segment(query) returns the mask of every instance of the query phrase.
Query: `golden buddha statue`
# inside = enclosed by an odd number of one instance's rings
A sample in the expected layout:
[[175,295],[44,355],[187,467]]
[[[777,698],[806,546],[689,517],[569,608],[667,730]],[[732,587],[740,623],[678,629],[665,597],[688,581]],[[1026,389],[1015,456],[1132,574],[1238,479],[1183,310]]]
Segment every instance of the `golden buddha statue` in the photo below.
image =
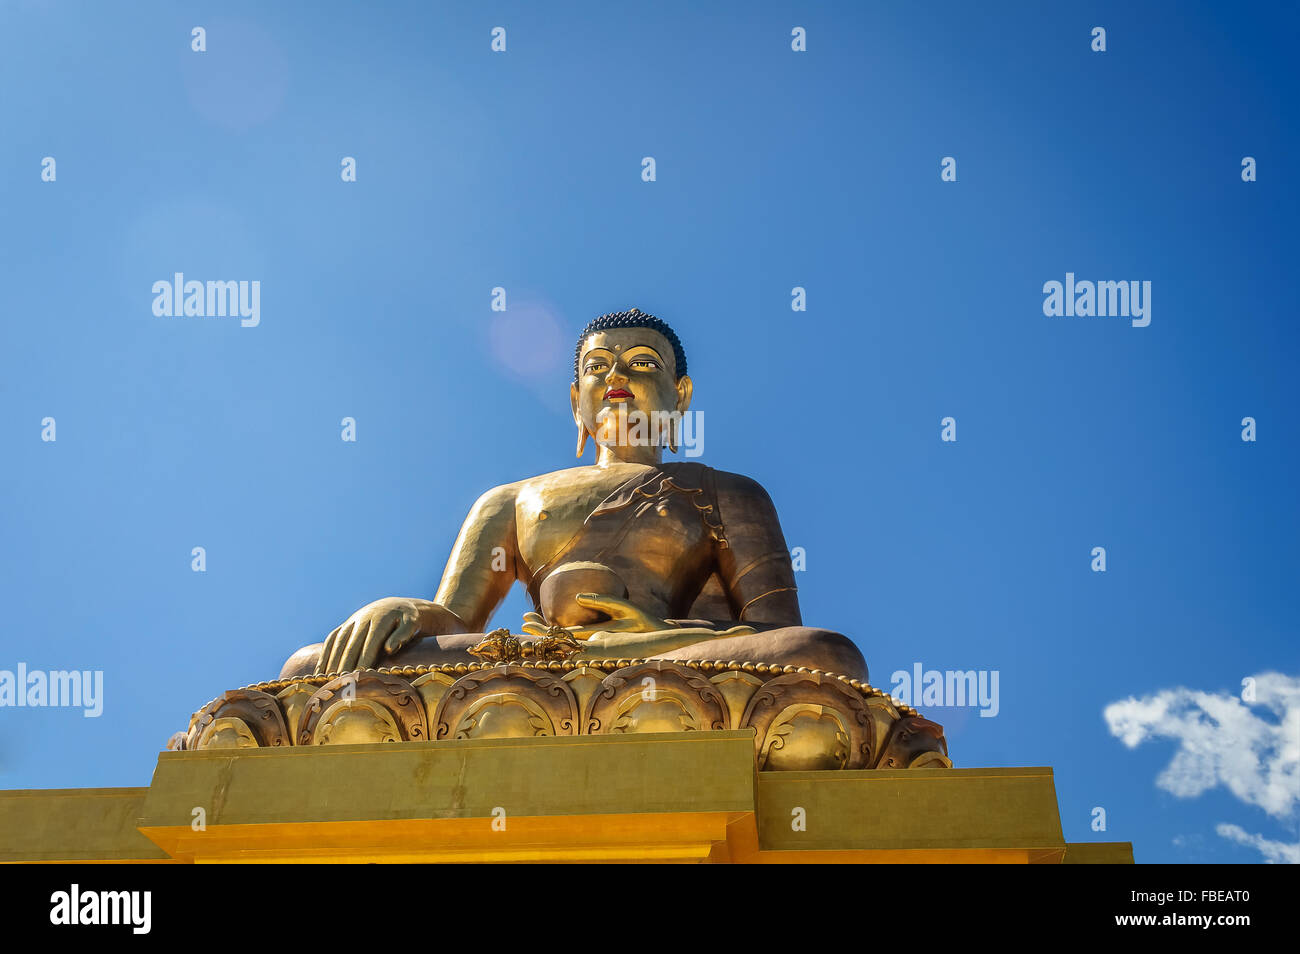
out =
[[433,600],[390,597],[363,606],[320,642],[298,649],[283,666],[281,679],[383,668],[475,662],[469,650],[484,640],[486,623],[517,580],[525,585],[535,607],[522,621],[522,632],[540,637],[562,625],[582,646],[575,659],[712,660],[741,659],[827,671],[865,682],[869,673],[861,651],[843,634],[803,626],[789,552],[771,499],[756,481],[692,462],[663,462],[664,445],[676,450],[681,418],[689,409],[693,387],[679,336],[662,320],[634,309],[593,319],[578,337],[570,396],[580,459],[590,438],[596,442],[596,462],[499,486],[480,496],[464,522]]

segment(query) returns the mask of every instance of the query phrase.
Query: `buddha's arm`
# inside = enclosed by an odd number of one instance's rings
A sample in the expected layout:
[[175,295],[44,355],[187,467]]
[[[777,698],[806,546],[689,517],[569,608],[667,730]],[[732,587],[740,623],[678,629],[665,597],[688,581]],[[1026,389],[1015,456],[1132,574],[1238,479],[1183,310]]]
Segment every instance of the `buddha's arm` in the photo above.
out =
[[384,656],[393,655],[420,637],[479,631],[508,592],[517,571],[514,507],[515,485],[507,485],[490,491],[479,499],[464,522],[434,601],[397,597],[382,598],[360,609],[327,636],[318,657],[317,672],[336,673],[375,666]]
[[433,602],[450,611],[466,624],[466,632],[481,632],[518,577],[518,565],[515,508],[517,486],[512,484],[493,489],[480,497],[466,518],[455,543]]
[[759,629],[802,624],[797,592],[789,553],[776,511],[767,492],[756,482],[743,476],[718,472],[717,477],[717,501],[728,544],[718,549],[718,573],[733,614],[733,624],[744,623]]

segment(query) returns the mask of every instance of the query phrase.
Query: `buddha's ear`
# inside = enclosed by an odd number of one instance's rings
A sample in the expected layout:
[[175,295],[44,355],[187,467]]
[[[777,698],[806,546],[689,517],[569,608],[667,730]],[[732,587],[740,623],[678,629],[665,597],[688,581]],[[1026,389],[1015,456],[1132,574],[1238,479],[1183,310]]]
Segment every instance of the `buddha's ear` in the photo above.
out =
[[588,431],[580,416],[579,409],[579,392],[577,384],[573,383],[571,387],[571,407],[574,420],[578,428],[578,438],[576,452],[577,457],[582,458],[588,437]]
[[693,383],[691,379],[688,375],[683,375],[677,382],[676,386],[677,392],[677,401],[676,410],[680,412],[685,413],[689,407],[693,393]]

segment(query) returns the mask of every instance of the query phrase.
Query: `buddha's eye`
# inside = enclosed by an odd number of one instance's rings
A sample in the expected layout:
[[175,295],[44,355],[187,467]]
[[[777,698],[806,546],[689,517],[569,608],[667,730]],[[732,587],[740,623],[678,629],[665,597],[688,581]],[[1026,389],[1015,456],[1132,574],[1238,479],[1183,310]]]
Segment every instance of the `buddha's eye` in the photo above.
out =
[[586,373],[591,374],[598,373],[606,368],[606,363],[602,361],[593,361],[588,364],[586,368]]
[[658,370],[659,364],[652,359],[642,358],[636,359],[630,362],[631,367],[644,370]]

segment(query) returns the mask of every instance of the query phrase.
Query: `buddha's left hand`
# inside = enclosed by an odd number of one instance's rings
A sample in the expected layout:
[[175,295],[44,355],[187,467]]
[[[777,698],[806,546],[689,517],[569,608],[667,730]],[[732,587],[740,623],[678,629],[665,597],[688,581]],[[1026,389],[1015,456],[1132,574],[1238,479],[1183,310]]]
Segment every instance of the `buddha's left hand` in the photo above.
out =
[[[646,657],[696,643],[724,637],[751,634],[756,631],[752,627],[741,624],[721,630],[700,626],[683,625],[659,618],[642,610],[626,600],[608,596],[581,594],[576,598],[581,605],[607,613],[611,619],[586,627],[570,629],[571,634],[584,642],[583,652],[578,658]],[[537,636],[546,635],[546,623],[537,613],[525,614],[524,632]]]
[[683,647],[727,637],[753,634],[754,628],[742,624],[722,630],[698,626],[677,626],[669,622],[666,628],[647,632],[599,630],[583,639],[583,650],[577,659],[612,658],[644,658],[673,651]]
[[[627,600],[605,595],[589,594],[578,594],[575,598],[577,603],[585,608],[596,610],[608,615],[610,619],[589,626],[569,628],[569,632],[576,638],[585,640],[597,633],[646,633],[675,629],[672,624],[641,609]],[[547,623],[540,615],[534,612],[524,614],[523,631],[529,635],[546,636]]]

